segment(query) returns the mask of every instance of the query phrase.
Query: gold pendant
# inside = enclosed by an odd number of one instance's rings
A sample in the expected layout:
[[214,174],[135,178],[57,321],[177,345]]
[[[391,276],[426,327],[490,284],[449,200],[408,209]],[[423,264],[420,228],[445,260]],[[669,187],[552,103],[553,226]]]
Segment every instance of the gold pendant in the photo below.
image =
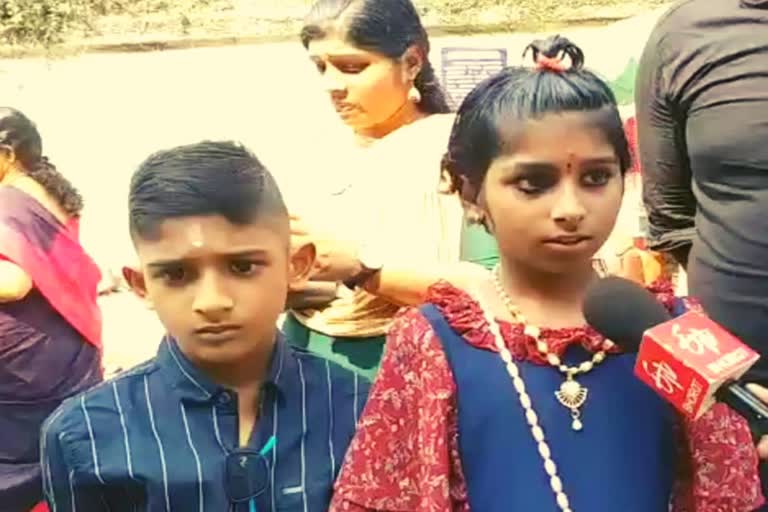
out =
[[588,393],[587,389],[574,380],[572,375],[569,375],[566,381],[563,382],[559,390],[555,392],[556,399],[565,407],[569,409],[573,420],[572,425],[573,430],[578,431],[582,430],[583,425],[580,419],[580,409],[586,401]]

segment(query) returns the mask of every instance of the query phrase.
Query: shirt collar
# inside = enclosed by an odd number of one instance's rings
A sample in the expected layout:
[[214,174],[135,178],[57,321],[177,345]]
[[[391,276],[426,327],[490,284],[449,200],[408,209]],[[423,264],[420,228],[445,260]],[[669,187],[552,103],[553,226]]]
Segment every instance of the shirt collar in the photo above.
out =
[[[216,401],[231,392],[214,382],[201,370],[197,367],[184,355],[175,339],[167,335],[160,345],[156,359],[159,368],[182,399],[191,401],[206,402]],[[282,334],[278,331],[272,356],[264,386],[273,388],[283,394],[290,382],[288,376],[296,365],[296,356]]]

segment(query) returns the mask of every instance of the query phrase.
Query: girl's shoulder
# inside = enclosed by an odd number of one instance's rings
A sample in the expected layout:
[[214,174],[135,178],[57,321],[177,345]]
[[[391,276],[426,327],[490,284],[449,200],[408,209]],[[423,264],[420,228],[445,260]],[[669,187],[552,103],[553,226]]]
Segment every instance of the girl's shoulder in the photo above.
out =
[[[475,295],[483,295],[487,292],[485,284],[492,288],[491,281],[481,283],[484,277],[479,277],[471,293],[465,289],[445,281],[436,282],[428,290],[425,302],[426,306],[434,309],[455,334],[459,335],[469,344],[479,348],[495,351],[495,340],[489,328],[485,312]],[[431,323],[425,319],[431,331],[433,329]],[[433,336],[438,336],[433,330]]]
[[[445,281],[439,281],[429,288],[424,303],[420,306],[404,308],[396,315],[389,332],[388,345],[398,344],[401,352],[412,350],[423,351],[425,347],[442,345],[437,341],[438,335],[432,322],[438,317],[461,336],[473,338],[475,335],[484,336],[485,319],[481,307],[469,293]],[[430,308],[435,314],[430,315]]]
[[395,316],[388,332],[388,339],[387,344],[390,349],[397,349],[399,353],[414,352],[422,353],[422,348],[429,345],[435,337],[434,329],[422,310],[422,307],[409,307],[401,309]]

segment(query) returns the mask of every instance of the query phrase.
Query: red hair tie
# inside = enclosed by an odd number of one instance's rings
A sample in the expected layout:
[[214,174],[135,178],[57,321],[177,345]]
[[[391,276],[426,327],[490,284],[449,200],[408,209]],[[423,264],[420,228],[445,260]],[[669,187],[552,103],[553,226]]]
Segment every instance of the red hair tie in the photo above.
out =
[[536,65],[537,69],[542,70],[546,70],[561,73],[559,72],[564,72],[566,68],[561,60],[557,58],[553,57],[549,57],[543,54],[539,54],[536,58]]

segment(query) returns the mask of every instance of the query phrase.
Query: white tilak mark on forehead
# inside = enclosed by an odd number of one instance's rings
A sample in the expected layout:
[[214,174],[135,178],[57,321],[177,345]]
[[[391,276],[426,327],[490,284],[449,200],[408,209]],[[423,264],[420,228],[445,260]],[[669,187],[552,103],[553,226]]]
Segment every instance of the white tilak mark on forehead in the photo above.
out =
[[197,224],[193,224],[188,228],[187,237],[191,244],[195,248],[202,248],[204,245],[204,235],[201,226]]

